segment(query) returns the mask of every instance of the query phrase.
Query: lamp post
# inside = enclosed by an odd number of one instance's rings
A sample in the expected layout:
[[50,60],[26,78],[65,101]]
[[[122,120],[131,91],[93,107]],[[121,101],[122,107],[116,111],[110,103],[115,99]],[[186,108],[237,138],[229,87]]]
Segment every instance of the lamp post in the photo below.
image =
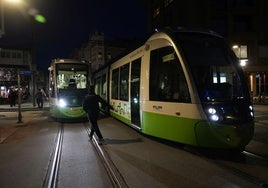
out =
[[21,86],[20,81],[21,83],[20,74],[20,69],[18,69],[18,74],[17,72],[18,76],[17,74],[18,78],[18,123],[22,123],[22,119],[21,108]]

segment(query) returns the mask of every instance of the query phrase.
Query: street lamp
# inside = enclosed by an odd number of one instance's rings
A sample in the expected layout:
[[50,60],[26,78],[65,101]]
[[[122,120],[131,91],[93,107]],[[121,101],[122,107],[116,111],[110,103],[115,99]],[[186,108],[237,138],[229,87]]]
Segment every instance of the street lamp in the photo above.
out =
[[4,14],[4,3],[7,4],[16,6],[21,5],[23,5],[23,7],[28,13],[28,14],[34,18],[34,20],[40,23],[44,23],[46,22],[46,18],[41,14],[39,14],[38,10],[30,8],[29,7],[24,1],[25,0],[0,0],[0,17],[1,15],[0,24],[0,38],[4,33],[5,35],[5,31]]
[[1,35],[5,34],[5,30],[4,15],[4,3],[11,4],[9,5],[14,5],[19,6],[17,5],[22,4],[22,0],[0,0],[1,18],[1,27],[0,38],[1,36]]
[[6,2],[13,3],[17,4],[23,2],[20,0],[5,0]]
[[20,81],[21,83],[20,73],[20,69],[17,70],[18,82],[18,123],[22,123],[22,119],[21,108],[21,86]]
[[5,2],[16,4],[18,4],[22,2],[22,0],[5,0]]

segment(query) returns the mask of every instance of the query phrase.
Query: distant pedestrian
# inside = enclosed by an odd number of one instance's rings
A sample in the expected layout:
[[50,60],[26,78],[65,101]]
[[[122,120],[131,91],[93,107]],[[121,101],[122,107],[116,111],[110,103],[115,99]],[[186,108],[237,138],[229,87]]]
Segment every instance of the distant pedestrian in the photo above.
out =
[[10,107],[14,107],[13,106],[15,107],[16,102],[17,98],[17,93],[15,92],[13,88],[12,87],[9,91],[8,97],[9,101]]
[[43,97],[47,97],[46,96],[43,90],[41,89],[39,89],[35,96],[37,104],[39,109],[42,109],[43,107]]
[[88,118],[91,124],[91,131],[89,136],[91,141],[94,133],[95,131],[97,136],[98,136],[98,142],[100,144],[102,144],[104,141],[102,134],[100,130],[97,122],[99,114],[99,102],[103,105],[107,106],[110,108],[112,108],[109,104],[98,95],[96,95],[94,91],[94,87],[90,87],[89,93],[85,98],[83,104],[83,108],[87,113]]

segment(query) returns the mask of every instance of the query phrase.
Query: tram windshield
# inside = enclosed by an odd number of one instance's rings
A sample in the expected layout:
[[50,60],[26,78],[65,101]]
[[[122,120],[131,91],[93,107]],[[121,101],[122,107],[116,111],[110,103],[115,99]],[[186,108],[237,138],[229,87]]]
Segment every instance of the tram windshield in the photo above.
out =
[[225,43],[223,39],[203,34],[195,34],[178,33],[177,38],[182,51],[185,58],[192,72],[200,97],[203,102],[215,101],[230,100],[238,99],[246,97],[247,93],[245,87],[241,79],[243,74],[241,70],[238,66],[238,62],[235,56]]
[[73,64],[67,63],[69,64],[58,64],[57,67],[57,72],[56,76],[57,82],[57,88],[60,89],[86,89],[87,85],[87,65],[77,64]]
[[[56,64],[56,88],[57,96],[59,100],[59,105],[61,106],[76,107],[81,106],[85,95],[87,94],[88,70],[88,66],[83,64],[61,63],[60,64]],[[52,96],[54,96],[54,93],[52,89]]]

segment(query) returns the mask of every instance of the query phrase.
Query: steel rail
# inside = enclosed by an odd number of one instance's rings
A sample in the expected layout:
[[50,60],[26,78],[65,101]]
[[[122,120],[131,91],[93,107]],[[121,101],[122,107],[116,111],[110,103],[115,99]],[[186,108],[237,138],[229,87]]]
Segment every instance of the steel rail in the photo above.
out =
[[[261,187],[268,188],[268,182],[265,180],[256,176],[252,175],[247,172],[241,170],[233,166],[227,164],[220,160],[214,159],[208,159],[211,161],[216,164],[222,168],[227,170],[236,175],[244,179],[245,180],[254,184]],[[266,160],[268,159],[264,157],[250,152],[244,150],[240,153],[249,157],[253,157],[258,158],[262,160]],[[203,156],[199,155],[202,157],[205,157]]]
[[267,160],[268,162],[268,157],[264,155],[257,154],[249,151],[243,150],[245,151],[242,151],[243,154],[248,156],[258,158],[263,160]]
[[58,130],[57,136],[55,140],[55,146],[53,150],[51,155],[50,160],[48,167],[47,173],[44,180],[43,184],[43,188],[56,188],[57,186],[57,181],[59,169],[60,163],[61,153],[62,149],[63,137],[64,129],[64,125],[62,122]]
[[[102,159],[104,166],[112,182],[114,187],[119,188],[126,188],[128,187],[122,176],[109,157],[101,146],[99,145],[97,140],[93,134],[93,136],[92,141],[93,145],[101,159]],[[88,135],[90,134],[90,128],[84,122],[84,125]]]
[[231,166],[227,164],[225,164],[219,161],[213,160],[213,162],[222,168],[223,168],[240,177],[249,182],[251,182],[251,183],[261,187],[268,188],[268,185],[266,181],[258,177],[252,175],[246,172],[242,171],[239,169]]
[[[245,180],[251,183],[261,187],[268,188],[268,183],[267,181],[263,179],[250,174],[239,169],[233,166],[229,165],[222,161],[217,158],[207,156],[204,152],[206,151],[201,152],[190,147],[185,150],[186,151],[202,158],[206,159],[211,162],[217,165],[222,168],[227,170],[233,174],[244,179]],[[267,157],[261,156],[244,150],[240,153],[249,157],[254,157],[263,160],[267,160]],[[235,154],[237,154],[236,151]]]

